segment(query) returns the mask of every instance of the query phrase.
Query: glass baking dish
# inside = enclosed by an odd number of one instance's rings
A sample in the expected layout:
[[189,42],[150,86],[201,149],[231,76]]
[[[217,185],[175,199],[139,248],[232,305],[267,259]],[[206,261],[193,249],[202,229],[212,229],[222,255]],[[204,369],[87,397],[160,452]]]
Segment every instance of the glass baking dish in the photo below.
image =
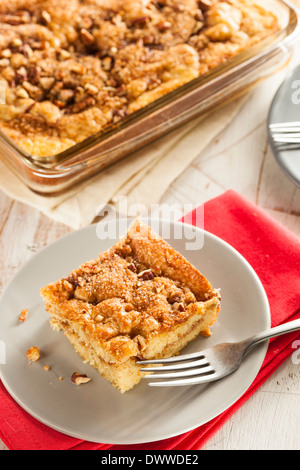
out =
[[45,195],[54,195],[64,191],[130,154],[195,117],[227,102],[246,92],[258,82],[280,69],[288,62],[300,31],[299,18],[299,10],[287,0],[258,0],[265,8],[269,7],[280,19],[281,30],[259,44],[247,49],[225,63],[216,67],[206,74],[199,77],[169,93],[147,106],[122,119],[117,123],[75,145],[61,153],[50,157],[39,157],[26,153],[0,130],[0,157],[32,191]]

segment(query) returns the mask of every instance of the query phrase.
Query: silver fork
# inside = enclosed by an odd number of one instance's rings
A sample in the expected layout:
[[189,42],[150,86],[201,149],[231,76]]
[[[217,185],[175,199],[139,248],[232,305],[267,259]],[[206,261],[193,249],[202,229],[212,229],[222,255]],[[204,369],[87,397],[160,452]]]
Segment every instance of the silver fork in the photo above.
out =
[[279,143],[296,144],[300,144],[300,122],[287,122],[285,123],[280,123],[270,124],[269,127],[274,141]]
[[[195,353],[177,356],[164,359],[149,360],[137,361],[137,364],[148,367],[141,367],[141,371],[151,373],[143,377],[147,379],[159,379],[159,381],[149,382],[149,386],[183,386],[188,385],[201,384],[221,379],[227,376],[237,370],[241,364],[244,357],[254,346],[261,342],[277,336],[295,331],[300,329],[300,319],[292,321],[259,333],[240,342],[219,344],[211,348]],[[161,366],[151,366],[159,363]],[[163,381],[161,379],[168,379]]]

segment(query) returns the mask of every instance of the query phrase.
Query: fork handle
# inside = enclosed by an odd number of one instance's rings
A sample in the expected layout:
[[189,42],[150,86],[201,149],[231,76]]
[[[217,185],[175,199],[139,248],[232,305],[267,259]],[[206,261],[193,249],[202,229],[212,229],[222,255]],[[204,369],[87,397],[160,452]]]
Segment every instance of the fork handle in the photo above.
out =
[[291,321],[286,323],[269,329],[265,331],[261,332],[254,336],[249,340],[249,343],[247,349],[248,350],[253,346],[265,340],[271,339],[272,338],[278,336],[295,331],[300,330],[300,319],[295,319],[297,320]]

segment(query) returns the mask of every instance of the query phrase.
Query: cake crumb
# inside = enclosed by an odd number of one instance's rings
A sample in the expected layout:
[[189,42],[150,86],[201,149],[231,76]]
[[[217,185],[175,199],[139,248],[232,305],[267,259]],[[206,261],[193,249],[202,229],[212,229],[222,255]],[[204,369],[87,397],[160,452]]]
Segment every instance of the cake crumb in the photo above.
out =
[[26,353],[26,356],[29,361],[34,362],[38,361],[40,358],[40,351],[38,347],[34,346],[30,348],[29,348]]
[[19,316],[19,320],[20,322],[24,322],[26,320],[28,313],[28,309],[23,309],[20,314]]

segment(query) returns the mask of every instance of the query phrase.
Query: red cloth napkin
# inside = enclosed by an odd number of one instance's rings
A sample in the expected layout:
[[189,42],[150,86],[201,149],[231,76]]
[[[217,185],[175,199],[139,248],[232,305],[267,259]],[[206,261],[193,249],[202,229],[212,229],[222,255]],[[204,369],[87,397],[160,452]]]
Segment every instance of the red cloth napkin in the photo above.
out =
[[[255,205],[235,192],[231,190],[205,204],[205,229],[228,242],[246,258],[261,279],[269,299],[271,310],[271,322],[273,326],[292,320],[300,316],[300,240]],[[276,369],[284,361],[295,351],[292,346],[293,342],[300,337],[300,332],[281,336],[271,341],[263,364],[255,380],[243,396],[227,410],[209,422],[196,429],[179,436],[157,442],[127,446],[121,446],[92,443],[67,436],[51,429],[37,421],[15,403],[0,382],[0,436],[9,449],[18,450],[64,450],[68,449],[91,450],[198,450],[226,421],[264,382]],[[193,224],[197,219],[196,210],[184,217],[185,222]]]

